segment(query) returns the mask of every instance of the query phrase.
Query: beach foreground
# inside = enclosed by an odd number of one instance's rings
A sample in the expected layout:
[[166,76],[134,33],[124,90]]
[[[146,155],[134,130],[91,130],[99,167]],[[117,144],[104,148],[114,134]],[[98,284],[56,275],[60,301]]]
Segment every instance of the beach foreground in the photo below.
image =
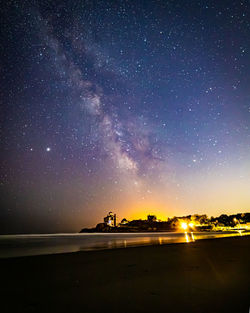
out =
[[240,237],[196,241],[192,243],[142,247],[52,255],[25,257],[0,260],[1,290],[1,312],[85,312],[200,312],[218,313],[225,312],[249,312],[250,300],[250,236]]

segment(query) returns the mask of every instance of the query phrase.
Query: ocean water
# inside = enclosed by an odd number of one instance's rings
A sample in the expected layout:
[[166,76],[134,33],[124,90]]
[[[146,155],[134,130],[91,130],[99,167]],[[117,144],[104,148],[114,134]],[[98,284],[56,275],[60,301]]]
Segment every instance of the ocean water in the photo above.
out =
[[40,234],[18,235],[0,235],[0,258],[16,257],[23,256],[48,254],[65,253],[94,250],[120,248],[125,248],[133,246],[154,245],[158,245],[176,243],[188,243],[203,239],[228,237],[249,235],[250,232],[237,232],[188,232],[184,233],[170,232],[134,233],[86,233],[80,234],[76,233],[68,234]]

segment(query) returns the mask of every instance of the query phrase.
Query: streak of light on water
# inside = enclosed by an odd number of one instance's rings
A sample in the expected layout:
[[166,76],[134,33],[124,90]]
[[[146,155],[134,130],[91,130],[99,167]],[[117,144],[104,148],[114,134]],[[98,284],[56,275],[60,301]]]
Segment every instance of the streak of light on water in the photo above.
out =
[[47,254],[66,253],[84,251],[119,248],[124,248],[136,246],[153,245],[159,245],[175,243],[190,243],[202,239],[213,239],[225,237],[240,236],[250,235],[250,232],[239,231],[235,232],[226,231],[224,232],[160,232],[136,233],[85,233],[79,234],[75,233],[69,234],[43,234],[21,235],[0,235],[0,258]]

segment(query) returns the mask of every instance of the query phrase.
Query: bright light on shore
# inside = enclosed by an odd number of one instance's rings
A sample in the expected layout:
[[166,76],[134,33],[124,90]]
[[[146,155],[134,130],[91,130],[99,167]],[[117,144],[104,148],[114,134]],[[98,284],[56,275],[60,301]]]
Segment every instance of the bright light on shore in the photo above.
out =
[[193,228],[194,226],[194,224],[193,223],[189,223],[189,227]]
[[185,231],[188,227],[187,223],[183,222],[182,224],[181,222],[181,226]]

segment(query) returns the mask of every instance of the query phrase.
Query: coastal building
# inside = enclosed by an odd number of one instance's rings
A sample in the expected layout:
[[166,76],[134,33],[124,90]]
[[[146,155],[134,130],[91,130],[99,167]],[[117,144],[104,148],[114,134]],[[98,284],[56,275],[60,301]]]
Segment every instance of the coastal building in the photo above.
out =
[[107,216],[105,217],[104,218],[104,223],[109,226],[112,227],[116,227],[116,214],[112,213],[114,212],[109,212]]
[[155,215],[148,215],[147,218],[148,222],[156,222],[157,220],[157,219]]
[[128,222],[126,218],[124,218],[122,219],[120,224],[123,225],[129,224],[128,223]]

